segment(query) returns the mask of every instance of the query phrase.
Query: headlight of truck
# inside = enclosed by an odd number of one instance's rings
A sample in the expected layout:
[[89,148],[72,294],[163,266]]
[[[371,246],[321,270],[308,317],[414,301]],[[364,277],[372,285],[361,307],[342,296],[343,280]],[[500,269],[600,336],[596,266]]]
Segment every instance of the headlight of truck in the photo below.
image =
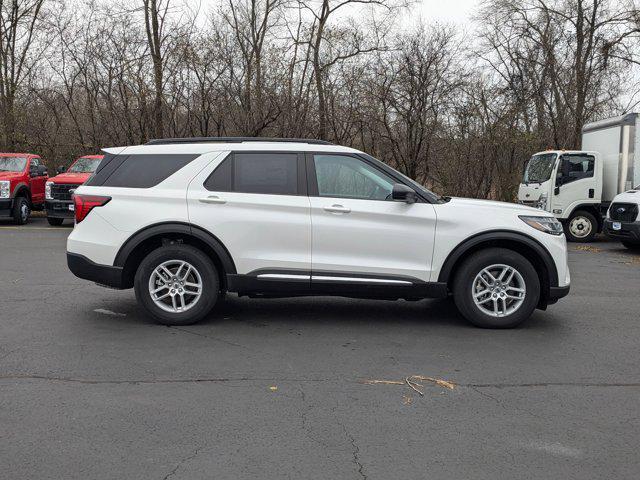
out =
[[552,217],[530,216],[519,216],[520,219],[532,227],[540,231],[554,235],[560,235],[563,233],[563,229],[562,225],[556,218]]
[[536,207],[540,209],[545,210],[547,209],[547,203],[548,197],[546,193],[543,193],[539,198],[536,204]]
[[51,200],[49,199],[53,199],[52,194],[52,188],[53,182],[46,182],[45,187],[45,198]]
[[9,198],[10,196],[10,182],[5,180],[6,181],[0,181],[0,198]]

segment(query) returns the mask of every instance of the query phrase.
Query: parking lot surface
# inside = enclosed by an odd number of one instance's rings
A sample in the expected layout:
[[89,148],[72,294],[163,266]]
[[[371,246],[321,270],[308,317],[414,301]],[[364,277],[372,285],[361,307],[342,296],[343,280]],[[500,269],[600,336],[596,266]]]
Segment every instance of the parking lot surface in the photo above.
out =
[[[112,291],[75,278],[66,268],[65,243],[70,227],[51,228],[41,217],[23,228],[0,223],[0,477],[10,479],[123,479],[127,478],[176,479],[355,479],[638,478],[640,467],[640,257],[605,239],[590,245],[570,244],[572,293],[516,330],[481,330],[466,324],[449,301],[392,302],[328,298],[254,300],[229,296],[218,312],[201,324],[180,328],[159,326],[144,316],[131,291]],[[415,374],[455,383],[453,390],[423,379],[414,391],[404,380]]]

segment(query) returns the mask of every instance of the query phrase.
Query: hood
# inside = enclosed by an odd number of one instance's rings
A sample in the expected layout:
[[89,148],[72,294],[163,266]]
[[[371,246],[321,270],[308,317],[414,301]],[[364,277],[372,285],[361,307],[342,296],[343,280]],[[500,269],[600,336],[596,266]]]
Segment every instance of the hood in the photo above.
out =
[[640,205],[640,190],[631,190],[624,192],[615,196],[612,202],[619,202],[636,204]]
[[541,183],[532,183],[528,184],[520,183],[518,191],[518,200],[525,202],[530,202],[534,203],[538,201],[543,193],[548,193],[549,188],[548,181]]
[[450,201],[451,204],[457,207],[482,210],[485,209],[489,209],[493,210],[497,208],[512,211],[517,214],[527,215],[548,216],[552,216],[547,212],[537,208],[529,207],[524,205],[512,203],[488,200],[474,199],[468,198],[452,197]]
[[77,173],[70,173],[66,172],[68,173],[63,173],[49,179],[49,181],[54,183],[71,184],[83,184],[92,174],[87,172]]
[[25,172],[16,172],[0,171],[0,180],[8,180],[21,179],[25,176]]

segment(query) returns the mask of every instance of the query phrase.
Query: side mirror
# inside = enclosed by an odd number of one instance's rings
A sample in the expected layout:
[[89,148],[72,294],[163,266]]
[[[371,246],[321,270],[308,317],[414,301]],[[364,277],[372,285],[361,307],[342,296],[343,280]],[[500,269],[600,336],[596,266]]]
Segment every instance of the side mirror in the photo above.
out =
[[66,172],[66,167],[63,165],[61,165],[57,167],[56,172],[57,174],[61,174]]
[[46,176],[48,172],[46,166],[42,165],[38,165],[37,168],[36,173],[37,171],[37,176]]
[[554,195],[558,195],[560,192],[560,186],[556,186],[554,190]]
[[392,194],[392,201],[398,201],[407,203],[412,204],[416,202],[417,198],[415,191],[406,185],[397,183],[393,185]]

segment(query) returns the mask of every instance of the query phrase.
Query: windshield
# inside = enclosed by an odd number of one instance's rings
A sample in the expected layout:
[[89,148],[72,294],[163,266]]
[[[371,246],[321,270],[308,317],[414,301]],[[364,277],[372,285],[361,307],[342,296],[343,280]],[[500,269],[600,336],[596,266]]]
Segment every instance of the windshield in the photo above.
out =
[[20,172],[24,170],[26,166],[27,161],[27,157],[14,157],[0,156],[0,171]]
[[541,183],[550,179],[554,167],[557,154],[553,153],[546,154],[533,155],[526,165],[523,179],[523,183],[527,184],[530,183]]
[[79,159],[69,168],[68,172],[75,173],[92,173],[95,171],[101,160],[100,158],[83,158],[85,157]]

